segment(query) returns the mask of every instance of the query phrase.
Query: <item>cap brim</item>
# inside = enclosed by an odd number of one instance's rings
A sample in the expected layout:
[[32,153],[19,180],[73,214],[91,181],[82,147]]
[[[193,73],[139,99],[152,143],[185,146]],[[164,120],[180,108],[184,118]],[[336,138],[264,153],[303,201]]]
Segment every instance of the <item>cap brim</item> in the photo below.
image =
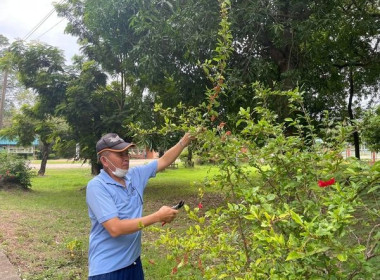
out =
[[135,144],[131,143],[121,143],[117,145],[115,145],[115,146],[111,148],[106,148],[101,150],[96,154],[99,154],[105,151],[120,152],[122,152],[128,149],[133,146],[135,146]]

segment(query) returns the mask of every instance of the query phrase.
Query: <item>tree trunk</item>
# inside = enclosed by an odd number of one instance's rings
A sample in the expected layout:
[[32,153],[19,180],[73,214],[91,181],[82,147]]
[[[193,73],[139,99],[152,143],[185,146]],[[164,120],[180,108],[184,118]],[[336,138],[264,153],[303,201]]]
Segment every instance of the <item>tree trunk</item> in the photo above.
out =
[[3,75],[4,75],[3,83],[2,88],[1,100],[0,107],[0,129],[2,128],[3,124],[3,120],[5,99],[7,84],[8,70],[5,70]]
[[[349,95],[348,112],[351,123],[352,125],[354,122],[354,116],[352,108],[352,105],[354,93],[354,82],[352,69],[350,67],[349,80],[350,87],[349,91]],[[355,151],[355,157],[358,159],[360,159],[360,143],[359,134],[357,130],[355,130],[353,134],[354,145]]]
[[51,146],[52,148],[53,143],[49,143],[43,142],[41,153],[42,155],[42,159],[39,171],[38,170],[38,175],[40,176],[44,176],[46,170],[46,166],[49,154],[50,154]]
[[91,174],[94,175],[98,175],[100,172],[101,168],[101,164],[100,164],[97,162],[91,162]]
[[190,167],[194,167],[194,163],[192,159],[193,157],[193,155],[191,147],[188,146],[188,151],[187,162],[187,166]]

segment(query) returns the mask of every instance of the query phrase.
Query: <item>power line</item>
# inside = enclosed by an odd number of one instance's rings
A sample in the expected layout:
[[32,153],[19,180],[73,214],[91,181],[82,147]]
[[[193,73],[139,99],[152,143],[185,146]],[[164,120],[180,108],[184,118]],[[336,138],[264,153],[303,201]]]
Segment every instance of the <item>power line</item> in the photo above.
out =
[[37,40],[43,36],[54,28],[58,25],[63,21],[66,20],[64,18],[62,19],[57,23],[50,28],[42,34],[35,39]]
[[[45,23],[48,18],[55,12],[55,8],[53,8],[37,25],[27,34],[26,35],[23,40],[27,40],[33,33],[37,31],[38,27],[39,29],[43,23]],[[57,4],[60,4],[64,2],[66,0],[62,0]]]
[[23,40],[27,40],[43,23],[54,13],[55,9],[53,8],[37,25],[25,36]]

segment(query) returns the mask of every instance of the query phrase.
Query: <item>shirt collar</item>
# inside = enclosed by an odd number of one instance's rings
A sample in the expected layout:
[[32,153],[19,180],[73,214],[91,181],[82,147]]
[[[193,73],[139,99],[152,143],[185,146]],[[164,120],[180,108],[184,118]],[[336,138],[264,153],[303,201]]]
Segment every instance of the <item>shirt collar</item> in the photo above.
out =
[[[122,187],[123,188],[125,187],[123,186],[112,178],[104,169],[101,169],[100,172],[99,176],[100,176],[102,180],[104,180],[106,184],[108,184]],[[122,179],[126,179],[128,175],[127,173],[127,175]]]

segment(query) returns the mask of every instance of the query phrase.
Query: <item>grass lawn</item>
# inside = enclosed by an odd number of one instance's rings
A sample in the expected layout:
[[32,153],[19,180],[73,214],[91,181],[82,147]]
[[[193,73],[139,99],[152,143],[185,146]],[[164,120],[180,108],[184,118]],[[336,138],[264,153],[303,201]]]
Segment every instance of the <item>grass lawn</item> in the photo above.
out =
[[[91,176],[88,168],[48,169],[45,176],[33,178],[31,191],[13,190],[0,190],[0,249],[4,251],[12,263],[16,265],[21,273],[22,279],[32,280],[43,279],[87,279],[87,261],[88,235],[90,226],[85,199],[85,187]],[[197,180],[199,184],[205,176],[210,175],[210,167],[197,167],[193,169],[179,168],[158,173],[156,178],[151,179],[145,193],[145,213],[151,213],[157,210],[163,205],[172,205],[183,199],[191,207],[195,207],[198,203],[198,186],[192,183]],[[153,243],[160,236],[148,228],[143,232],[143,251],[142,258],[146,279],[169,279],[171,270],[175,263],[166,259],[166,250],[157,248]],[[188,221],[182,213],[169,227],[178,228],[185,227]],[[209,206],[218,203],[217,195],[206,198],[210,201]],[[211,169],[211,173],[216,171]]]
[[[90,226],[85,199],[85,186],[91,177],[89,168],[72,168],[68,169],[48,169],[45,176],[33,178],[31,191],[13,190],[0,190],[0,250],[4,251],[11,261],[19,270],[23,279],[30,280],[55,279],[87,279],[87,263],[88,235]],[[146,214],[156,211],[163,205],[175,205],[179,200],[184,200],[192,209],[199,204],[198,188],[205,176],[211,177],[217,172],[216,168],[204,166],[191,169],[168,169],[150,180],[144,196],[144,210]],[[166,259],[167,250],[154,244],[161,234],[157,231],[170,228],[181,231],[191,222],[182,210],[176,220],[171,225],[148,227],[143,232],[143,239],[142,258],[145,274],[147,280],[163,279],[172,279],[171,271],[177,262]],[[208,207],[216,207],[221,201],[221,195],[215,190],[211,190],[202,200],[204,207],[201,211],[207,211]],[[373,194],[366,196],[366,200],[373,208],[378,209],[379,194]],[[373,267],[378,267],[375,257],[371,262]],[[358,214],[357,219],[365,219],[368,217]],[[355,229],[359,235],[361,231],[369,229]],[[202,279],[200,276],[191,279]],[[188,275],[183,279],[189,279]]]

